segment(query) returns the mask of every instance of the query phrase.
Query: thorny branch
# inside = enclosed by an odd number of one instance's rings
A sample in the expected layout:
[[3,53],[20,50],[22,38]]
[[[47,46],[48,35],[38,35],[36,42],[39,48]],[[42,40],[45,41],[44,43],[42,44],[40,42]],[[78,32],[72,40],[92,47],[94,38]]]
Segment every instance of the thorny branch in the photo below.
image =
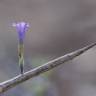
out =
[[53,68],[65,63],[66,62],[73,59],[78,56],[90,49],[96,45],[96,41],[95,43],[89,45],[85,47],[75,51],[71,53],[65,55],[53,60],[48,62],[49,63],[45,63],[45,64],[31,70],[27,72],[25,72],[22,76],[22,74],[15,77],[11,79],[0,83],[0,94],[7,91],[8,90],[18,85],[19,84],[24,82],[29,79],[41,74],[42,73],[43,73],[52,69],[53,69]]

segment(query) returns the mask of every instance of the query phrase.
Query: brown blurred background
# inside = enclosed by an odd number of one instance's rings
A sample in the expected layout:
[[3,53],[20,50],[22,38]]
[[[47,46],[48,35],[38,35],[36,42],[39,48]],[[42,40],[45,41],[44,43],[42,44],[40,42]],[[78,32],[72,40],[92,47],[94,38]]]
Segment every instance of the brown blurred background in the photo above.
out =
[[[19,70],[17,51],[18,37],[16,30],[12,27],[12,23],[14,22],[18,22],[23,21],[29,22],[30,26],[29,30],[26,34],[25,45],[25,71],[27,71],[46,62],[55,58],[83,47],[91,43],[96,41],[96,1],[94,0],[0,0],[0,82],[4,81],[13,77],[19,74],[20,74],[20,68]],[[96,63],[96,47],[94,47],[94,48],[88,51],[79,57],[67,63],[56,68],[51,71],[47,72],[44,74],[27,81],[20,85],[2,94],[2,96],[96,96]]]

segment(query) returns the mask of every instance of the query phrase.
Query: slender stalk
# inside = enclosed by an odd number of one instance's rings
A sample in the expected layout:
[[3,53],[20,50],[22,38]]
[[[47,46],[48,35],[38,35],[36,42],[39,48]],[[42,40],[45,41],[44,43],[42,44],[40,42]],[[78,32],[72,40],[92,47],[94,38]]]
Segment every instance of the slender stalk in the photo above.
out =
[[25,73],[24,72],[24,44],[20,42],[19,41],[18,48],[18,53],[19,63],[21,74]]

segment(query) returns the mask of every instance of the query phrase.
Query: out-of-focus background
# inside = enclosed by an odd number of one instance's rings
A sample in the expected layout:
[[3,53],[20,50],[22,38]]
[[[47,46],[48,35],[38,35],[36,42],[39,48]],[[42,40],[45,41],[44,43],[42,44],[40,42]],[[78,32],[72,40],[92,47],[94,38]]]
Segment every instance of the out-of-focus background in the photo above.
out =
[[[96,1],[94,0],[0,0],[0,82],[7,80],[11,78],[20,74],[20,70],[18,64],[17,48],[18,40],[18,36],[15,28],[11,27],[13,22],[25,21],[29,23],[30,27],[27,33],[26,32],[25,47],[25,69],[23,70],[27,71],[38,66],[43,64],[55,58],[65,54],[76,50],[96,41]],[[56,68],[39,76],[29,80],[8,91],[1,95],[4,96],[96,96],[96,46],[79,57]]]

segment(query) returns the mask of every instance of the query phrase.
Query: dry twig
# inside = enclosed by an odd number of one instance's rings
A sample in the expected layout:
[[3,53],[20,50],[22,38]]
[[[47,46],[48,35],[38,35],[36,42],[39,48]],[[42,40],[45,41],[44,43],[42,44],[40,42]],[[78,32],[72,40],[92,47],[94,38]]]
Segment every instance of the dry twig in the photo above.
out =
[[22,83],[27,80],[41,74],[42,73],[43,73],[52,69],[55,67],[56,67],[70,60],[71,60],[85,52],[89,49],[95,46],[96,44],[96,43],[94,43],[92,44],[80,49],[73,52],[60,57],[51,61],[50,61],[47,63],[36,68],[24,73],[22,76],[22,74],[15,77],[9,80],[5,81],[1,83],[0,84],[0,94],[10,89],[11,88],[15,87],[16,86],[21,83]]

